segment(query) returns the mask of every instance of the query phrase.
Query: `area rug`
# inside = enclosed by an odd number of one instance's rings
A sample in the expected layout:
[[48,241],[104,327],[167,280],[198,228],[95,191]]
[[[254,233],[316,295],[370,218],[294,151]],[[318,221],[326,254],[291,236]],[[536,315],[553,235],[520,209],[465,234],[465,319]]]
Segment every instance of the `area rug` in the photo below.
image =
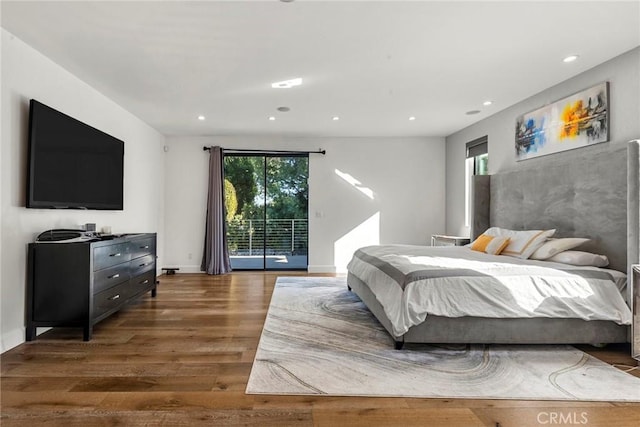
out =
[[640,401],[640,379],[621,371],[570,346],[512,345],[407,345],[400,351],[394,349],[391,337],[354,293],[348,292],[345,278],[307,277],[278,277],[246,391],[250,394],[322,395],[343,396],[391,396],[437,398],[615,401]]

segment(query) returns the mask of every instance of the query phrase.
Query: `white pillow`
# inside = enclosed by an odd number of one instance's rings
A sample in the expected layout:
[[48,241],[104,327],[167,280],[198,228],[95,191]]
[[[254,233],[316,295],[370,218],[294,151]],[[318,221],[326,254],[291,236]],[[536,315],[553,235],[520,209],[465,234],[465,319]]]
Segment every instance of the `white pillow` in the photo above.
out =
[[498,228],[500,227],[491,227],[483,233],[491,236],[510,237],[509,245],[500,254],[524,259],[529,258],[545,241],[555,233],[556,229],[546,230],[528,230],[520,231]]
[[589,241],[591,239],[583,238],[557,238],[555,239],[549,239],[532,254],[530,258],[538,260],[545,260],[561,252],[569,250]]
[[606,267],[609,263],[608,258],[604,255],[600,255],[587,252],[569,250],[560,253],[546,260],[549,261],[558,262],[573,265],[584,266]]

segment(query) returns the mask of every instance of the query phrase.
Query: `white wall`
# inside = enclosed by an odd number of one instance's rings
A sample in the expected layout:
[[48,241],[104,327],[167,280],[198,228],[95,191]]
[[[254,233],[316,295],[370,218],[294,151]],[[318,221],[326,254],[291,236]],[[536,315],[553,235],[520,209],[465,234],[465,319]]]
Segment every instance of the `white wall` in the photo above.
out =
[[613,144],[620,144],[640,137],[640,47],[611,60],[495,114],[446,138],[446,162],[447,166],[446,185],[447,198],[446,203],[447,233],[459,235],[469,235],[469,228],[464,226],[465,202],[465,143],[488,134],[489,174],[545,163],[552,157],[556,159],[565,156],[570,158],[572,150],[516,163],[515,152],[515,121],[517,116],[558,100],[605,81],[610,82],[610,142],[579,149],[596,151],[607,150]]
[[[2,33],[1,94],[2,118],[0,168],[1,180],[0,190],[1,202],[0,288],[1,352],[24,342],[25,332],[25,295],[27,246],[43,230],[55,228],[75,228],[89,222],[96,223],[98,228],[110,224],[114,233],[133,232],[158,232],[160,258],[162,258],[164,190],[163,136],[131,114],[71,74],[3,29]],[[90,211],[25,209],[28,110],[31,97],[125,141],[124,211]]]
[[[181,267],[181,272],[196,272],[200,270],[203,242],[208,166],[208,154],[202,151],[203,146],[219,145],[224,148],[307,150],[326,149],[326,156],[310,154],[309,199],[309,272],[343,272],[355,248],[368,244],[389,243],[428,244],[431,234],[444,232],[445,147],[443,138],[298,138],[236,137],[222,136],[217,137],[167,137],[168,152],[165,157],[166,183],[165,204],[166,233],[165,266]],[[336,172],[349,175],[361,183],[357,185],[350,184]],[[372,192],[373,198],[364,193]]]

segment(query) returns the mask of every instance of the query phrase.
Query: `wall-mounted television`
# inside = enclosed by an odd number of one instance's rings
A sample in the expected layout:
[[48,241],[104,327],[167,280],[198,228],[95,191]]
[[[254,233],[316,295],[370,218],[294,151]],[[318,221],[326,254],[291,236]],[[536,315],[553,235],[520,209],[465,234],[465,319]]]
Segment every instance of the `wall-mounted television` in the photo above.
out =
[[28,148],[28,170],[26,207],[31,208],[123,210],[123,202],[124,142],[52,108],[32,99],[30,105]]

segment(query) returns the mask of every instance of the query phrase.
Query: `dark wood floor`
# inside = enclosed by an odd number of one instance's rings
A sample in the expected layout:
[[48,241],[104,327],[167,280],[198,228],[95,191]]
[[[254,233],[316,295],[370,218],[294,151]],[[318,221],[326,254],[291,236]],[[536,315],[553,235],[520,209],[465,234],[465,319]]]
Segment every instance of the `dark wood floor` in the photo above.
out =
[[[518,427],[547,425],[640,426],[640,405],[600,402],[580,402],[438,399],[311,397],[244,395],[245,388],[276,278],[290,273],[235,273],[223,276],[187,275],[161,276],[157,299],[148,295],[95,327],[93,341],[83,343],[81,329],[54,329],[38,337],[37,341],[23,344],[1,356],[1,426],[192,426],[196,425],[307,426],[455,426]],[[585,348],[588,352],[624,370],[636,366],[626,346],[613,346],[603,349]],[[629,373],[640,376],[637,368]]]

